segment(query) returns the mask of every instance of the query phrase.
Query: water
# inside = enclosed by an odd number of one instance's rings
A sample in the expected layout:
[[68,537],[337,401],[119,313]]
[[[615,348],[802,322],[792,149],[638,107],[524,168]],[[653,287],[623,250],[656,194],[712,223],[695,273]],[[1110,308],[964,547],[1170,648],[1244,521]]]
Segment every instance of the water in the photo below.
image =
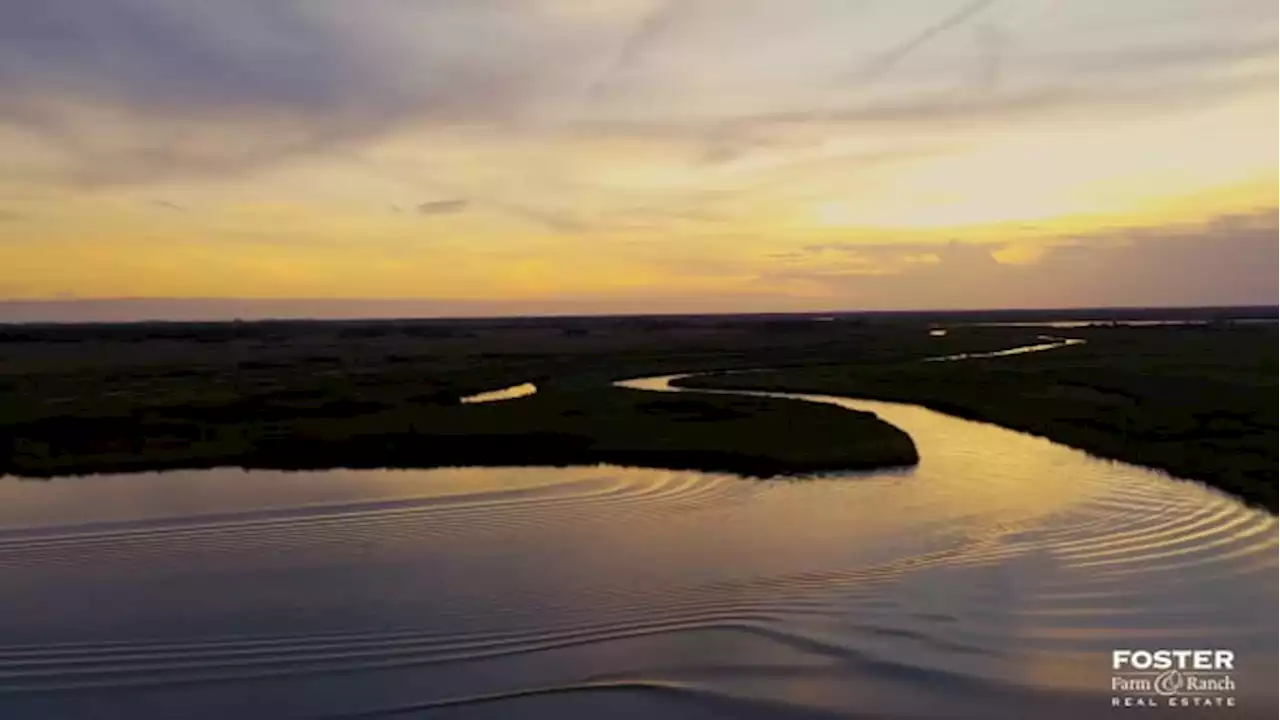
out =
[[527,382],[524,383],[463,397],[459,401],[464,404],[473,404],[510,400],[533,395],[538,391],[535,384]]
[[[1128,465],[1096,459],[1047,441],[901,404],[812,397],[875,412],[914,436],[923,457],[917,469],[762,482],[714,474],[600,467],[304,472],[191,471],[0,483],[0,718],[197,718],[428,717],[432,718],[1073,717],[1110,714],[1112,648],[1226,648],[1236,652],[1236,707],[1208,717],[1272,717],[1276,710],[1277,525],[1274,518],[1201,486]],[[1116,710],[1117,716],[1161,716],[1160,712]],[[632,383],[661,391],[667,378]],[[1170,717],[1201,717],[1195,710],[1177,709]]]
[[[1209,320],[1185,320],[1181,319],[1169,320],[1079,319],[1077,320],[1031,321],[981,322],[965,324],[974,327],[1048,328],[1057,329],[1074,329],[1094,327],[1152,327],[1175,326],[1194,326],[1209,325]],[[1241,320],[1232,320],[1229,322],[1238,322]]]
[[1052,350],[1077,345],[1084,344],[1087,340],[1076,338],[1058,338],[1044,335],[1036,337],[1040,343],[1009,348],[996,351],[985,352],[962,353],[922,358],[924,362],[943,362],[958,361],[981,358],[996,358]]
[[981,327],[1046,328],[1059,329],[1074,329],[1094,327],[1152,327],[1175,326],[1205,326],[1220,322],[1235,324],[1254,324],[1277,323],[1277,318],[1262,318],[1247,317],[1243,318],[1199,319],[1079,319],[1044,321],[1013,321],[961,323],[962,326]]

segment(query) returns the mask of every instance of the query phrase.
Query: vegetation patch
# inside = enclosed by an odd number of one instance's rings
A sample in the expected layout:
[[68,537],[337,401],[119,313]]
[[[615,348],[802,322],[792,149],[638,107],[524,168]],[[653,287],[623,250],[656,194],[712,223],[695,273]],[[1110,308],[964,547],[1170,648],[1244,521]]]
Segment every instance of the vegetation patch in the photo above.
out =
[[736,388],[833,394],[913,403],[951,414],[1039,435],[1104,457],[1143,465],[1218,487],[1276,512],[1277,503],[1277,327],[1243,324],[1231,326],[1106,327],[1071,330],[1088,343],[1039,353],[952,362],[845,362],[735,375],[692,377],[676,383],[693,387]]
[[[922,334],[895,329],[887,334],[859,321],[842,328],[850,337],[795,319],[781,342],[775,324],[749,319],[649,319],[604,318],[567,320],[98,325],[0,328],[0,473],[30,476],[217,466],[292,468],[619,463],[668,468],[693,468],[761,476],[910,465],[918,456],[907,435],[870,415],[795,401],[720,396],[678,397],[612,387],[616,377],[801,360],[821,347],[833,359],[850,350],[858,336],[883,335],[881,351],[892,352],[893,339]],[[534,396],[490,403],[460,404],[460,397],[532,380],[540,388]]]

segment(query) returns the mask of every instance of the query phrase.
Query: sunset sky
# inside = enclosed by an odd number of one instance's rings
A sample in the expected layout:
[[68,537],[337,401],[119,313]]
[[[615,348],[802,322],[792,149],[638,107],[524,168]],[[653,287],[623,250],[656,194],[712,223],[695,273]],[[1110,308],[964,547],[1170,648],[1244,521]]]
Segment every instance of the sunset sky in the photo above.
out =
[[[672,0],[49,0],[0,4],[0,301],[151,298],[130,306],[143,316],[182,316],[180,298],[284,299],[295,314],[463,314],[828,310],[1276,303],[1277,285],[1277,6],[1272,0]],[[8,302],[0,320],[33,304]]]

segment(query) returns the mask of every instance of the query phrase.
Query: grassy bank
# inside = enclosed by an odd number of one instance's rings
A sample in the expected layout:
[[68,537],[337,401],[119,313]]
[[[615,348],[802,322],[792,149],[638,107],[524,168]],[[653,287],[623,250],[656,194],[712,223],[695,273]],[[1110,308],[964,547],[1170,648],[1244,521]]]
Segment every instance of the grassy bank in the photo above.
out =
[[1276,512],[1277,504],[1277,334],[1275,325],[1169,327],[1101,327],[1054,331],[1086,339],[1088,343],[1041,353],[955,362],[860,361],[810,365],[766,372],[692,378],[685,384],[704,387],[764,389],[836,394],[915,403],[951,414],[1040,435],[1108,458],[1141,464],[1215,486]]

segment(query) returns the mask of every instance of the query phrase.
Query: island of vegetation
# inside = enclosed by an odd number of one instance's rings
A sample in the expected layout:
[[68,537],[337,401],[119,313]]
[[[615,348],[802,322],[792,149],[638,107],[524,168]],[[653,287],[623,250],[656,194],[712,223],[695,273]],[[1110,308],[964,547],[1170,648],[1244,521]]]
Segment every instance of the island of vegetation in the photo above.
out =
[[710,395],[686,396],[607,387],[583,391],[550,391],[517,400],[469,405],[406,403],[344,414],[342,405],[294,406],[237,417],[217,408],[150,408],[138,417],[50,419],[27,426],[13,439],[5,472],[37,476],[177,468],[236,466],[247,468],[303,469],[345,467],[402,467],[613,464],[673,469],[695,469],[762,477],[910,465],[919,460],[910,436],[870,414],[782,399]]
[[[796,353],[797,348],[769,349],[769,332],[683,332],[683,325],[610,319],[578,322],[526,321],[170,324],[10,327],[0,332],[4,356],[0,401],[0,473],[29,477],[223,466],[262,468],[402,467],[612,464],[725,472],[760,477],[913,465],[919,458],[910,436],[870,414],[785,399],[659,393],[615,387],[610,382],[621,372],[661,372],[683,361],[706,369]],[[537,379],[538,393],[513,400],[468,404],[459,399],[474,392]]]

